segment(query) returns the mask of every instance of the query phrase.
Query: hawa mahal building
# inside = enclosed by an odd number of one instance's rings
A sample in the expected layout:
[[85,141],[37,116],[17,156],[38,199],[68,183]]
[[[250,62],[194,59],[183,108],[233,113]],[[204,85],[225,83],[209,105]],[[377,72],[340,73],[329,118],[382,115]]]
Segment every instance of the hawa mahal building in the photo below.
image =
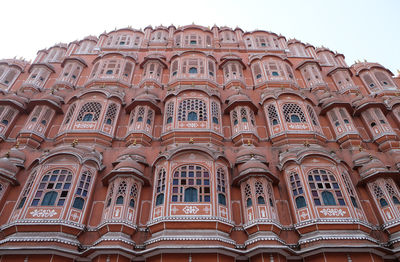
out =
[[396,261],[400,255],[400,80],[381,64],[364,61],[348,66],[342,54],[265,31],[244,32],[241,28],[190,26],[148,27],[142,31],[126,28],[41,50],[32,63],[16,59],[3,59],[0,65],[0,261],[61,261],[220,262],[349,261]]

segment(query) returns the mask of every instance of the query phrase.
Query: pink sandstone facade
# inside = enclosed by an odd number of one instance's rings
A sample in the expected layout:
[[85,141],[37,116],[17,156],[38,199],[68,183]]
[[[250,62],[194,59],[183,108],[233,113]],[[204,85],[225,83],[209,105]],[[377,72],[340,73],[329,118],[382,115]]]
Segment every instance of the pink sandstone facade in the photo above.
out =
[[341,54],[266,31],[245,32],[239,28],[190,26],[148,27],[142,31],[126,28],[41,50],[32,63],[15,59],[0,60],[0,261],[107,261],[186,262],[214,261],[223,262],[246,261],[256,262],[289,261],[396,261],[400,255],[400,88],[400,78],[378,63],[358,62],[349,67]]

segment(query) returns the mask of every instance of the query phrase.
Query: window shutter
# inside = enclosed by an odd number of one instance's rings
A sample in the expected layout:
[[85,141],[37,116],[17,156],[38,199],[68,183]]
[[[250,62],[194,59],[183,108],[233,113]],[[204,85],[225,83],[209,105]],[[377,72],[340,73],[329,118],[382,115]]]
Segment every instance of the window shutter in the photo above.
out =
[[204,74],[205,73],[204,66],[204,60],[203,59],[199,60],[201,61],[197,60],[199,62],[200,70],[200,74]]
[[372,78],[369,74],[365,74],[363,77],[363,79],[366,83],[368,88],[374,89],[375,87],[376,89],[376,84],[374,82]]
[[187,73],[187,66],[188,60],[187,59],[183,61],[182,72],[183,74]]
[[206,37],[206,44],[207,46],[211,46],[211,38],[208,34]]

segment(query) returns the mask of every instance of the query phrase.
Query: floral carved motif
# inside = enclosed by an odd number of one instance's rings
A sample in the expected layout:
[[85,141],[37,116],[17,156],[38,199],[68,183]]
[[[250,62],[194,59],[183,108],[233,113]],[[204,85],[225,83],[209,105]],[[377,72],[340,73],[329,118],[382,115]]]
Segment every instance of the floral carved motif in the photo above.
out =
[[325,208],[321,210],[320,209],[320,214],[321,213],[326,216],[345,216],[346,213],[347,212],[341,209],[333,208]]
[[43,218],[52,217],[58,214],[57,213],[55,210],[45,209],[36,209],[33,211],[29,213],[34,217],[41,217]]
[[186,206],[181,210],[183,210],[185,214],[195,214],[200,210],[195,206]]

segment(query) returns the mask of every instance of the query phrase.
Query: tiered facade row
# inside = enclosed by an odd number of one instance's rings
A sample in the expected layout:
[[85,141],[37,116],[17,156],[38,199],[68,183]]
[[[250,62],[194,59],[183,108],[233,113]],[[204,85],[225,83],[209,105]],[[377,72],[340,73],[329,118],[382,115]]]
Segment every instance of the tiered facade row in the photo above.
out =
[[41,50],[32,63],[15,59],[0,60],[0,261],[317,261],[395,261],[400,255],[400,78],[378,63],[358,62],[348,67],[343,55],[265,31],[245,32],[239,28],[190,26],[148,27],[142,31],[126,28]]

